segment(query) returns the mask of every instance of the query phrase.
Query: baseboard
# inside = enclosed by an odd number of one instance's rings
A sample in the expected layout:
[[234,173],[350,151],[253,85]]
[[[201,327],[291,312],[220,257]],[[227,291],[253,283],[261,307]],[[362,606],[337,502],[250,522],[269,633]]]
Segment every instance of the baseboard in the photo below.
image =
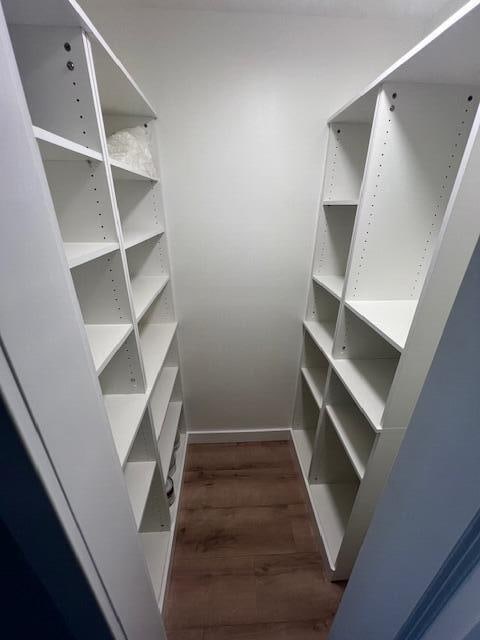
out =
[[257,429],[215,430],[197,430],[188,432],[188,443],[224,443],[245,442],[262,441],[289,440],[291,437],[291,428],[264,429],[259,428]]

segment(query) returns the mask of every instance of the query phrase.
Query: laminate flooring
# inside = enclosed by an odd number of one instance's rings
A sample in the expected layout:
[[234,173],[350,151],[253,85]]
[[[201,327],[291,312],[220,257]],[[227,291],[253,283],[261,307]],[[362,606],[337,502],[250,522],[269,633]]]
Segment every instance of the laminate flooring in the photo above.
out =
[[193,444],[188,446],[170,580],[165,607],[168,640],[325,640],[342,595],[345,584],[329,583],[325,577],[318,536],[292,445],[288,441],[226,444]]

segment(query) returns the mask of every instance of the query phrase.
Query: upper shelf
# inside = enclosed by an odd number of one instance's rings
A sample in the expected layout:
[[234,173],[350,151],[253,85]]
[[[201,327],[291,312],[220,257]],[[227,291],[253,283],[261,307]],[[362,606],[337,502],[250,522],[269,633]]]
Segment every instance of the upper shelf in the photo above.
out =
[[49,2],[38,2],[38,0],[3,0],[2,4],[9,24],[26,24],[42,26],[77,27],[84,29],[89,35],[91,39],[96,73],[102,109],[104,113],[115,115],[124,115],[139,116],[151,119],[156,117],[153,107],[140,89],[124,66],[115,55],[78,3],[74,0],[49,0]]
[[472,0],[452,15],[367,86],[361,93],[350,101],[332,116],[329,121],[341,122],[370,121],[373,115],[378,87],[385,82],[412,82],[421,83],[478,85],[478,64],[476,63],[478,47],[478,35],[480,28],[480,0]]
[[323,203],[324,206],[357,206],[358,204],[358,200],[349,199],[347,200],[324,200]]
[[111,253],[119,248],[118,243],[114,242],[64,242],[64,247],[68,263],[70,268],[73,268],[107,254]]
[[110,158],[109,160],[112,170],[112,174],[114,179],[123,180],[138,180],[154,182],[158,180],[156,176],[152,176],[146,173],[138,171],[126,164],[120,162],[116,160]]
[[41,155],[44,160],[54,160],[58,161],[90,159],[98,161],[103,161],[102,154],[94,150],[74,142],[63,137],[36,126],[33,126],[33,132],[38,143]]
[[377,300],[373,301],[359,300],[349,300],[344,304],[376,331],[393,346],[400,351],[404,350],[405,345],[418,302],[418,300]]

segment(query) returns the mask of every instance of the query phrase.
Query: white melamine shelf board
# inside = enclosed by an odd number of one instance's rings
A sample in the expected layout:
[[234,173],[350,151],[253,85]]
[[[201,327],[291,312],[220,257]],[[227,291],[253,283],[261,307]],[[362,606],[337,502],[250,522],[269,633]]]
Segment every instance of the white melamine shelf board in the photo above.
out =
[[140,527],[148,496],[152,482],[156,464],[154,461],[148,461],[144,462],[128,462],[125,467],[124,474],[137,528]]
[[326,356],[331,356],[333,343],[333,339],[335,328],[335,322],[327,322],[305,321],[304,324],[313,340]]
[[64,247],[68,263],[70,268],[74,268],[87,262],[108,254],[118,249],[119,247],[118,243],[112,242],[64,242]]
[[356,121],[365,119],[365,115],[373,112],[378,87],[385,82],[406,82],[446,84],[476,85],[478,81],[478,69],[475,64],[478,47],[478,33],[480,29],[480,9],[478,0],[472,0],[452,15],[367,86],[360,94],[352,99],[329,119],[329,122]]
[[148,393],[149,393],[155,382],[162,367],[177,327],[177,322],[167,323],[147,325],[140,331],[140,338],[146,376]]
[[132,324],[86,324],[85,327],[97,374],[100,374],[133,329]]
[[111,428],[114,441],[120,462],[123,468],[126,461],[139,427],[146,408],[147,398],[145,394],[108,394],[104,396],[104,401]]
[[359,317],[363,320],[393,346],[401,352],[404,348],[417,306],[419,300],[377,300],[373,301],[359,300],[348,300],[345,304],[350,309]]
[[366,431],[359,422],[358,413],[355,409],[346,405],[327,405],[326,410],[333,424],[339,438],[359,478],[363,478],[373,442],[374,436],[373,431]]
[[182,408],[182,401],[169,403],[164,422],[161,429],[158,441],[161,463],[164,480],[166,480],[168,474],[169,464],[172,456],[174,444],[179,423],[180,415]]
[[155,389],[151,403],[156,438],[159,438],[162,426],[164,422],[178,372],[178,367],[164,367],[161,372],[156,384]]
[[58,135],[36,126],[32,126],[33,132],[38,143],[41,155],[44,160],[62,161],[71,160],[79,160],[92,159],[98,161],[103,161],[102,154]]
[[356,485],[350,484],[310,484],[310,491],[312,498],[314,507],[331,568],[335,567],[336,561],[345,532],[355,498],[357,489]]
[[103,112],[120,115],[143,116],[151,119],[155,117],[154,109],[124,66],[116,56],[80,6],[75,0],[40,2],[36,0],[3,0],[2,4],[9,24],[27,24],[45,26],[79,27],[85,30],[91,37],[94,53],[95,69],[100,92]]
[[323,203],[324,206],[357,206],[358,204],[358,200],[324,200]]
[[313,450],[314,430],[296,429],[292,429],[292,437],[301,468],[306,479],[308,478],[308,476]]
[[113,178],[120,180],[139,180],[153,182],[157,182],[157,177],[136,170],[128,165],[113,159],[109,159],[112,171]]
[[171,531],[153,532],[145,532],[140,534],[142,546],[150,576],[152,581],[155,597],[158,601],[160,598],[163,580],[167,569],[166,564],[168,559],[170,544],[170,538],[173,533],[172,529]]
[[398,362],[396,359],[379,358],[375,359],[332,359],[332,364],[339,377],[345,385],[355,401],[376,431],[381,430],[381,421],[388,394]]
[[342,295],[343,288],[344,282],[344,276],[340,275],[333,275],[313,274],[313,278],[314,282],[321,286],[338,299],[340,299]]
[[323,401],[323,396],[326,380],[326,370],[307,368],[302,366],[301,372],[308,385],[318,407],[321,408]]
[[142,276],[134,278],[131,283],[132,287],[133,304],[137,321],[141,319],[150,306],[166,285],[169,279],[167,275],[160,276]]
[[155,229],[157,230],[139,231],[128,231],[124,232],[124,236],[125,248],[128,249],[146,241],[150,239],[163,234],[163,229]]

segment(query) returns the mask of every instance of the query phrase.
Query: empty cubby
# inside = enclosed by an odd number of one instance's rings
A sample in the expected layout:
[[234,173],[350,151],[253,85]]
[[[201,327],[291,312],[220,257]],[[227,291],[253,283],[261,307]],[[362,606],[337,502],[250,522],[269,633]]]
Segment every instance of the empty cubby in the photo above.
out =
[[159,185],[151,182],[115,180],[115,190],[126,246],[131,246],[140,239],[162,233],[164,229],[164,221],[162,197]]
[[306,325],[313,338],[319,347],[327,353],[331,353],[335,331],[336,323],[339,310],[339,303],[338,299],[322,286],[314,281],[311,290],[307,310]]
[[85,45],[85,36],[80,28],[22,25],[13,25],[11,29],[12,40],[33,124],[45,130],[99,152],[101,148],[98,126],[95,111],[91,80],[89,74]]
[[132,394],[143,394],[145,390],[142,378],[140,360],[134,333],[132,332],[114,355],[99,377],[101,387],[103,395]]
[[103,163],[93,160],[80,159],[71,161],[44,160],[45,169],[63,241],[69,243],[95,242],[100,243],[109,242],[114,243],[118,242],[113,215],[105,168]]
[[317,241],[314,257],[313,274],[314,279],[339,299],[342,294],[343,286],[355,219],[356,206],[335,206],[325,205],[320,209],[318,222]]
[[326,410],[341,442],[344,447],[359,478],[363,478],[368,461],[376,436],[375,431],[355,403],[336,373],[332,372],[330,380],[326,405]]
[[318,428],[317,447],[312,465],[310,490],[322,533],[322,536],[331,567],[335,565],[336,561],[355,500],[359,485],[359,480],[348,456],[338,436],[329,414],[325,412],[321,423]]
[[363,321],[345,307],[339,322],[338,331],[334,353],[334,366],[337,373],[366,416],[375,428],[379,427],[388,395],[400,357],[400,353]]
[[140,340],[147,382],[148,387],[152,387],[167,357],[176,329],[176,323],[174,319],[173,305],[170,287],[166,287],[156,299],[142,318],[139,323]]
[[329,366],[329,362],[321,350],[320,351],[308,332],[304,330],[304,341],[301,371],[304,378],[311,390],[311,392],[319,407],[322,405],[326,383],[326,380]]
[[317,425],[320,414],[320,408],[311,388],[304,375],[301,375],[298,386],[293,421],[293,435],[300,463],[305,474],[308,474],[314,443]]
[[355,122],[330,123],[323,198],[324,203],[334,205],[356,204],[358,201],[368,147],[371,127],[371,123]]

